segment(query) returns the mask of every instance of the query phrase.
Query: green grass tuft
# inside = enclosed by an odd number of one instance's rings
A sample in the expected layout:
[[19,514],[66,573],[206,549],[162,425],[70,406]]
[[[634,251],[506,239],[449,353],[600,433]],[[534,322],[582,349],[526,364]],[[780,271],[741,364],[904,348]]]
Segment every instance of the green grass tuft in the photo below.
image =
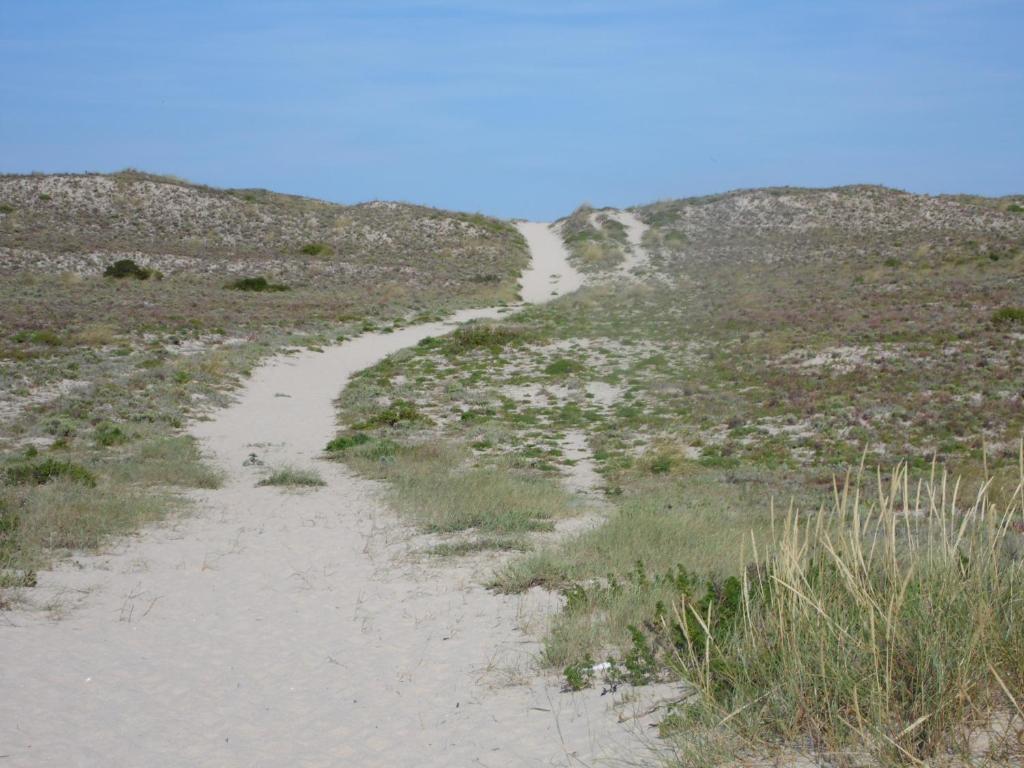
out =
[[331,440],[326,446],[325,451],[332,453],[338,453],[343,452],[351,448],[357,447],[371,442],[372,438],[364,433],[359,432],[352,434],[348,434],[339,436]]
[[311,487],[321,487],[327,485],[317,471],[313,469],[286,466],[273,470],[269,476],[261,480],[256,485],[261,486]]
[[1024,324],[1024,308],[1020,307],[1003,307],[992,314],[991,321],[994,326],[1001,327],[1005,327]]
[[241,278],[230,283],[225,287],[232,290],[251,292],[281,292],[289,290],[289,286],[271,283],[263,276]]
[[59,477],[92,488],[96,487],[96,478],[94,474],[85,468],[71,462],[49,458],[42,461],[34,463],[17,464],[7,467],[4,473],[5,482],[10,485],[43,485]]

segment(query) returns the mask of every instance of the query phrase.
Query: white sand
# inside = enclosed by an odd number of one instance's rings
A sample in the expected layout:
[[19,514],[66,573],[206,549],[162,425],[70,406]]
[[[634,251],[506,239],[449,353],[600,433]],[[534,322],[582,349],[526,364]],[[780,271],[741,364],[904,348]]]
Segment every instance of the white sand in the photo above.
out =
[[541,303],[555,296],[571,292],[579,288],[583,282],[582,276],[570,265],[567,252],[559,235],[548,223],[522,222],[516,225],[529,244],[533,261],[529,269],[524,272],[521,281],[521,296],[526,303]]
[[[612,695],[559,693],[557,680],[537,678],[530,668],[539,646],[521,629],[555,604],[553,598],[537,592],[520,598],[494,596],[478,586],[471,561],[431,563],[409,556],[414,534],[376,501],[376,485],[316,457],[334,431],[333,399],[352,373],[409,344],[452,328],[439,322],[385,334],[369,334],[325,351],[278,358],[258,369],[233,405],[192,429],[229,477],[223,489],[195,494],[200,508],[195,516],[119,541],[109,553],[78,558],[42,575],[35,599],[54,599],[65,608],[62,619],[40,609],[0,613],[0,760],[4,766],[502,766],[592,765],[623,750],[633,752],[647,721],[618,724],[620,713],[647,708],[642,699],[615,708]],[[523,225],[537,263],[524,278],[523,295],[535,302],[580,284],[545,226]],[[262,470],[241,466],[251,451],[267,463],[315,464],[329,485],[301,494],[254,485]],[[497,315],[496,309],[460,313],[458,319]]]

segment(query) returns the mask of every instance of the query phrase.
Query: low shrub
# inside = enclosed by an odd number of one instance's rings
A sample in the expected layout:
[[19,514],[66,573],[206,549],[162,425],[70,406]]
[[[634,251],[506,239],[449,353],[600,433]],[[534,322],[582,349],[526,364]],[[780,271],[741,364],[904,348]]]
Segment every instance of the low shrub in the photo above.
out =
[[300,249],[302,254],[312,256],[328,256],[333,254],[333,249],[329,244],[321,242],[313,242],[305,245]]
[[121,259],[108,266],[104,271],[103,276],[117,279],[132,278],[140,280],[145,280],[155,275],[154,271],[148,268],[141,267],[130,259]]
[[22,331],[15,334],[13,338],[16,343],[29,343],[55,347],[62,345],[63,340],[56,332],[46,329],[34,331]]
[[43,485],[56,478],[63,478],[90,487],[96,487],[96,478],[89,470],[68,461],[63,461],[50,458],[39,462],[18,464],[7,467],[4,473],[5,482],[10,485]]
[[372,429],[380,427],[397,427],[402,425],[419,423],[424,424],[432,423],[431,419],[419,411],[415,403],[405,400],[396,400],[388,406],[371,415],[363,421],[353,426],[359,430]]
[[265,277],[258,276],[256,277],[247,277],[236,280],[226,286],[227,289],[252,292],[280,292],[289,290],[289,286],[281,284],[275,284],[268,281]]
[[1004,307],[992,313],[991,320],[992,324],[997,327],[1004,327],[1024,324],[1024,308],[1018,307]]
[[450,334],[440,339],[427,338],[420,342],[420,346],[427,347],[437,346],[445,356],[458,356],[477,350],[486,350],[496,354],[508,347],[522,344],[531,339],[526,330],[517,326],[505,324],[471,323],[460,327]]
[[325,451],[333,453],[342,452],[354,447],[366,444],[371,442],[372,438],[364,433],[347,434],[339,436],[331,440],[327,445]]
[[122,444],[128,442],[129,436],[118,425],[108,422],[102,422],[95,427],[94,432],[94,437],[97,445],[104,447],[108,447]]

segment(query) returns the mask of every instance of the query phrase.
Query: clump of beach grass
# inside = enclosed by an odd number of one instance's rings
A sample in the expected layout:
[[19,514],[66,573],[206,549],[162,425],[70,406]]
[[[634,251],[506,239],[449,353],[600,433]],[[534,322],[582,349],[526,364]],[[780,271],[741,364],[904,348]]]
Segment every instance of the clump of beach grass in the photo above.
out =
[[321,487],[327,485],[317,470],[310,468],[303,468],[291,466],[284,466],[273,469],[269,475],[261,480],[256,484],[260,486],[309,487]]
[[714,764],[716,755],[776,751],[797,745],[838,763],[934,765],[937,760],[985,758],[991,764],[1020,764],[1024,709],[1024,559],[1020,556],[1024,528],[1024,483],[1002,507],[990,501],[986,486],[966,505],[959,496],[959,484],[933,468],[930,478],[914,484],[902,465],[886,481],[879,474],[876,498],[869,504],[855,479],[836,491],[834,502],[809,518],[792,511],[776,523],[767,547],[749,552],[756,564],[744,573],[739,611],[725,631],[708,631],[716,625],[715,603],[699,605],[682,594],[661,618],[663,637],[671,638],[667,662],[697,689],[697,696],[664,724],[681,764]]

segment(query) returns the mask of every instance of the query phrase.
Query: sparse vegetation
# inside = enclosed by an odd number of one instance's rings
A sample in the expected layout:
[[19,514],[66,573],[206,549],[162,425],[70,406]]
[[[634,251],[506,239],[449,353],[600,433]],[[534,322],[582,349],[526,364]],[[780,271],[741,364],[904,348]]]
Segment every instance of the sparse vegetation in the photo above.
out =
[[445,542],[435,545],[426,551],[431,555],[449,557],[460,557],[488,551],[524,551],[530,548],[529,543],[522,536],[485,536],[454,542]]
[[[564,592],[567,607],[553,621],[545,642],[545,660],[566,673],[568,689],[597,682],[612,686],[678,677],[711,682],[698,706],[680,706],[661,725],[686,765],[728,759],[809,744],[831,755],[870,754],[883,763],[914,760],[965,745],[960,734],[1014,710],[995,677],[976,664],[971,682],[952,665],[958,646],[930,647],[927,655],[902,642],[930,621],[1004,622],[987,637],[1005,639],[1019,621],[1016,596],[981,600],[966,614],[963,603],[980,585],[932,577],[913,551],[900,552],[902,576],[925,604],[908,600],[890,625],[893,691],[902,691],[900,700],[870,697],[840,673],[813,667],[812,645],[838,664],[845,652],[823,621],[806,631],[790,622],[773,637],[799,637],[803,670],[777,663],[780,640],[755,652],[754,619],[761,634],[782,603],[753,600],[753,583],[768,583],[783,542],[772,537],[772,499],[777,527],[788,509],[832,509],[834,476],[863,461],[906,465],[896,476],[928,479],[931,457],[962,478],[959,496],[985,491],[988,503],[1019,509],[1018,454],[1024,415],[1012,372],[1024,364],[1014,318],[1003,311],[1019,294],[1024,231],[1009,212],[967,199],[921,198],[875,187],[834,190],[759,190],[655,205],[635,210],[651,227],[643,238],[659,281],[604,283],[487,327],[486,337],[451,354],[448,340],[430,340],[353,378],[340,403],[343,422],[355,425],[374,403],[410,401],[433,422],[410,425],[394,438],[423,445],[442,439],[464,446],[432,478],[437,496],[464,471],[503,470],[551,480],[574,470],[581,435],[612,508],[604,525],[558,544],[542,544],[499,568],[493,586],[508,592],[539,585]],[[811,598],[860,630],[884,624],[864,613],[871,600],[888,607],[895,591],[882,575],[862,601],[839,597],[842,569],[824,574],[826,557],[805,563]],[[398,445],[379,466],[345,455],[353,466],[400,484],[406,447]],[[611,250],[622,238],[589,210],[576,237]],[[860,528],[866,535],[889,498],[862,482]],[[958,704],[942,710],[956,689],[963,702],[985,689],[986,714],[978,719]],[[898,549],[926,529],[912,518],[900,518]],[[903,707],[916,698],[934,710],[935,730],[925,738],[924,713]],[[995,669],[1019,702],[1022,682],[1003,665]],[[731,677],[749,660],[760,668],[740,688]],[[697,661],[718,648],[709,668],[688,664],[687,632]],[[949,687],[939,691],[923,685],[924,668]],[[885,548],[885,525],[869,531],[879,553]],[[1015,533],[999,546],[1017,551],[1024,546]],[[487,343],[514,330],[516,343]],[[756,698],[784,690],[785,703]],[[857,679],[877,679],[855,663]]]
[[333,254],[333,249],[328,244],[320,242],[313,243],[308,243],[301,248],[301,253],[311,256],[328,256]]
[[358,430],[366,430],[381,427],[396,427],[420,423],[430,423],[430,418],[422,414],[415,403],[405,400],[396,400],[388,406],[370,413],[367,417],[352,427]]
[[356,433],[341,435],[329,441],[325,450],[330,453],[339,453],[354,447],[365,445],[373,440],[370,436],[362,432],[354,432]]
[[[660,728],[680,764],[712,764],[739,754],[777,757],[796,747],[835,762],[931,763],[971,753],[973,735],[1003,726],[1012,737],[1023,696],[1020,586],[1024,533],[1019,443],[1024,427],[1020,298],[1024,221],[1005,199],[926,198],[873,187],[753,190],[638,207],[656,280],[606,281],[507,321],[469,324],[447,337],[428,339],[353,377],[339,404],[343,429],[325,454],[386,483],[393,506],[435,541],[428,554],[454,556],[522,549],[501,561],[492,586],[510,593],[536,586],[561,591],[566,602],[545,637],[544,660],[564,673],[569,689],[683,679],[697,692],[665,717]],[[511,299],[522,244],[505,223],[385,203],[345,208],[253,190],[222,192],[132,172],[111,177],[64,177],[44,185],[16,177],[0,180],[4,198],[17,203],[17,225],[0,225],[0,243],[12,254],[0,267],[21,281],[6,312],[11,330],[0,343],[4,364],[24,375],[10,390],[22,405],[8,430],[0,499],[0,580],[26,584],[56,551],[98,545],[105,537],[175,508],[164,487],[213,487],[220,481],[180,429],[186,417],[223,401],[223,391],[262,356],[283,346],[314,349],[341,337],[436,318],[437,307]],[[584,207],[561,224],[576,263],[593,274],[609,273],[626,254],[627,232],[614,213]],[[558,542],[543,536],[587,503],[561,482],[585,463],[608,503],[605,523]],[[170,265],[164,282],[99,280],[85,249]],[[118,197],[91,229],[74,220],[81,190],[106,189],[113,183],[151,218],[127,221]],[[150,198],[158,193],[178,201],[204,200],[202,223],[173,245]],[[325,483],[315,470],[285,466],[271,469],[260,485],[315,487]],[[71,213],[78,243],[34,230],[56,209]],[[241,261],[258,277],[238,280],[269,294],[256,300],[220,290]],[[832,478],[863,462],[899,468],[836,488]],[[38,252],[77,269],[67,277],[25,271]],[[1012,739],[994,739],[990,758],[1010,764],[1021,752]],[[92,329],[99,306],[118,325]],[[298,316],[310,318],[298,334],[286,331]],[[51,194],[59,205],[40,206],[39,194]],[[963,479],[946,482],[941,467]]]
[[389,481],[390,495],[395,507],[427,531],[443,533],[472,530],[488,534],[513,534],[551,529],[557,519],[573,513],[575,506],[569,494],[551,480],[510,471],[510,467],[475,468],[464,466],[466,455],[459,449],[444,445],[392,445],[392,449],[383,455],[376,441],[348,451],[345,459],[353,466],[366,473]]
[[42,485],[58,478],[62,478],[92,488],[96,487],[96,480],[94,475],[84,467],[65,461],[48,458],[34,463],[18,463],[8,466],[4,473],[4,480],[9,485],[22,485],[27,484]]
[[225,287],[234,290],[256,292],[278,292],[290,290],[288,286],[269,282],[264,276],[240,278],[230,283]]
[[[0,198],[8,215],[0,225],[0,418],[0,481],[7,467],[49,460],[81,465],[96,477],[95,489],[59,476],[41,485],[0,485],[5,519],[21,521],[3,535],[0,574],[27,573],[67,547],[88,548],[113,533],[182,509],[182,500],[163,487],[216,487],[222,479],[203,463],[194,442],[179,433],[186,420],[226,402],[226,393],[262,358],[284,347],[315,348],[358,333],[364,325],[390,327],[410,316],[442,316],[454,308],[512,299],[526,255],[520,235],[510,225],[484,217],[472,218],[421,207],[383,203],[347,207],[257,190],[225,191],[131,170],[115,174],[0,176]],[[291,291],[266,290],[257,302],[245,291],[223,290],[239,273],[265,276],[268,286],[291,284]],[[318,254],[302,254],[303,245],[324,243]],[[386,441],[374,441],[381,456],[392,449]],[[496,275],[498,280],[478,281],[480,274]],[[101,279],[108,266],[113,279]]]
[[132,278],[139,280],[147,280],[154,274],[152,270],[140,266],[130,259],[120,259],[106,268],[103,273],[104,277],[108,277],[117,279]]
[[1003,327],[1017,325],[1024,325],[1024,308],[1020,307],[1004,307],[992,313],[992,324],[998,327]]
[[268,476],[259,481],[256,485],[263,486],[308,487],[319,487],[327,485],[316,469],[285,466],[272,470]]

